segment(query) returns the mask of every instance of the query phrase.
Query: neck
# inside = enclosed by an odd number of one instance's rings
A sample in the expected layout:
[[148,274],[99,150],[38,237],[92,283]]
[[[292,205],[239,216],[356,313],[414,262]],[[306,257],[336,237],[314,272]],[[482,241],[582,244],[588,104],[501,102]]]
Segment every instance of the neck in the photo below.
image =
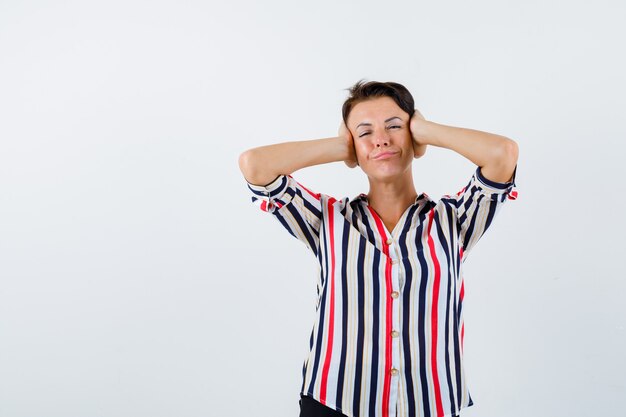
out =
[[417,196],[412,176],[412,171],[409,169],[406,174],[389,180],[378,180],[370,178],[370,189],[368,193],[368,201],[370,206],[383,217],[387,217],[393,221],[398,219],[410,205],[414,203]]

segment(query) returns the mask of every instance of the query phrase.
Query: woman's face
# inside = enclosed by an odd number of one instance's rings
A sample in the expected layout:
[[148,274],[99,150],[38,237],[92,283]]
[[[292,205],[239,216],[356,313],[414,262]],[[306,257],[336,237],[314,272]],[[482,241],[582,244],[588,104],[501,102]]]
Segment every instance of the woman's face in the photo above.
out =
[[352,134],[357,158],[360,167],[370,178],[382,180],[390,180],[410,169],[414,155],[412,136],[410,130],[410,116],[396,104],[394,100],[389,97],[379,97],[362,102],[354,106],[348,117],[347,126]]

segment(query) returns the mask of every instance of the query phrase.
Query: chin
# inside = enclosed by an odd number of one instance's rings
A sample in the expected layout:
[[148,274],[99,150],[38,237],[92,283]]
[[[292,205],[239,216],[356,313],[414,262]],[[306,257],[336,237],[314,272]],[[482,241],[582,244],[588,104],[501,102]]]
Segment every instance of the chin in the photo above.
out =
[[405,175],[406,170],[394,169],[388,170],[378,170],[367,172],[366,173],[369,178],[380,181],[392,181]]
[[406,175],[407,171],[411,170],[412,166],[412,159],[404,166],[400,166],[396,164],[377,167],[367,167],[372,169],[364,170],[361,166],[361,168],[367,175],[369,177],[382,180],[388,180],[397,177],[401,176]]

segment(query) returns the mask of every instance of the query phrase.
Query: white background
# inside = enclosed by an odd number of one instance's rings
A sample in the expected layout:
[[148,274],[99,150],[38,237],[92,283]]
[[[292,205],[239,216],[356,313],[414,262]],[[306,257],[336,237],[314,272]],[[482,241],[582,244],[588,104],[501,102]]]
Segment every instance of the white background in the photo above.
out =
[[[517,179],[519,199],[508,202],[466,262],[465,353],[468,382],[475,405],[463,410],[462,417],[622,415],[626,383],[625,247],[623,161],[626,102],[623,19],[626,9],[621,1],[449,1],[445,2],[143,1],[0,2],[0,417],[297,416],[302,365],[314,316],[316,263],[314,257],[274,219],[254,206],[236,161],[243,150],[271,143],[336,136],[346,89],[360,79],[400,82],[410,89],[423,116],[435,122],[499,133],[517,141],[520,149]],[[431,147],[413,166],[416,188],[435,198],[461,189],[476,168],[471,162],[449,150]],[[336,163],[300,170],[293,175],[308,187],[338,197],[368,192],[365,174]]]

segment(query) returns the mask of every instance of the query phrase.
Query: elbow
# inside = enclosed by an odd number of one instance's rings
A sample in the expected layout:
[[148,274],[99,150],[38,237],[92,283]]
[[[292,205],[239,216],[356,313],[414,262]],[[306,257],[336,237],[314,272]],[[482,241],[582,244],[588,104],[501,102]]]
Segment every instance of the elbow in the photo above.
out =
[[507,139],[506,143],[505,141],[504,149],[501,155],[501,166],[503,167],[503,171],[507,173],[505,177],[509,178],[505,182],[511,182],[514,178],[514,174],[518,159],[519,150],[517,142],[511,139]]
[[519,154],[519,148],[517,142],[507,137],[499,151],[499,158],[502,164],[507,166],[512,167],[516,166]]
[[507,183],[513,180],[519,152],[517,143],[515,141],[508,138],[503,138],[501,143],[492,148],[492,154],[490,158],[490,162],[481,167],[481,172],[486,179],[499,183]]
[[246,150],[240,154],[238,159],[238,163],[240,170],[245,177],[246,170],[247,171],[248,171],[250,167],[251,163],[251,150]]
[[277,176],[270,173],[268,173],[266,169],[263,169],[263,165],[260,161],[256,148],[255,148],[244,151],[239,157],[238,162],[240,170],[246,181],[251,184],[259,185],[263,185],[267,184]]
[[239,155],[238,162],[239,167],[241,172],[244,177],[248,181],[253,178],[256,170],[255,167],[254,149],[250,149],[243,152]]

